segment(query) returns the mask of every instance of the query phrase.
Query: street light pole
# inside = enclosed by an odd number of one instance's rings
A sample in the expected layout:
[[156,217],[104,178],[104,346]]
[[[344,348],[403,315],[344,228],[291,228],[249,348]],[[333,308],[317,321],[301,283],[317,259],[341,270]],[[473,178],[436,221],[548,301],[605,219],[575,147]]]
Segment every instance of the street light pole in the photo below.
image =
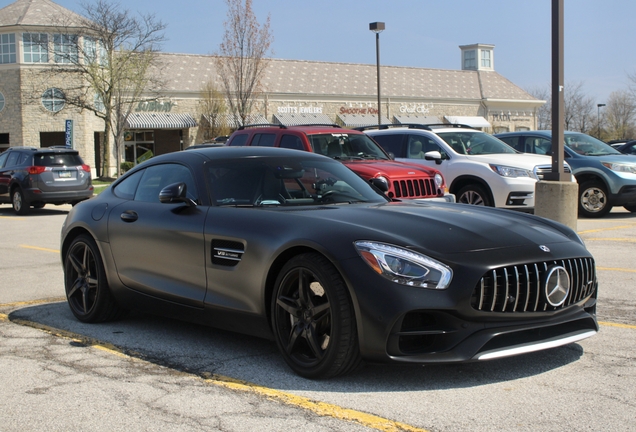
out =
[[381,126],[381,96],[380,73],[380,56],[379,39],[379,35],[385,28],[385,22],[375,22],[369,24],[369,29],[376,34],[376,50],[377,72],[377,87],[378,109],[378,125]]
[[597,137],[600,141],[600,107],[604,107],[607,105],[605,104],[597,104],[597,118],[598,128]]

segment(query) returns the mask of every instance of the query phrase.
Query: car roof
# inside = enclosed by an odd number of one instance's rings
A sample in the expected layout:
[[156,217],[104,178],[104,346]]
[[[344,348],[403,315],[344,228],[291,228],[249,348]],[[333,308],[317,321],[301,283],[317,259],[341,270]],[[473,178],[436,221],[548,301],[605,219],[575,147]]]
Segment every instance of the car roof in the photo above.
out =
[[[246,157],[297,157],[323,159],[333,162],[333,158],[310,152],[301,152],[297,150],[274,147],[250,146],[223,146],[221,147],[204,147],[192,149],[187,151],[177,152],[178,153],[199,154],[210,159],[228,159]],[[149,160],[158,160],[159,158],[170,159],[170,156],[175,157],[175,153],[169,153],[163,155],[157,156]]]
[[391,133],[391,131],[398,131],[403,132],[407,130],[414,133],[427,131],[432,133],[445,132],[456,132],[464,130],[464,131],[485,133],[485,132],[467,125],[461,124],[454,124],[438,123],[436,124],[388,124],[377,126],[367,126],[356,128],[356,130],[360,130],[366,133],[372,132],[373,133]]

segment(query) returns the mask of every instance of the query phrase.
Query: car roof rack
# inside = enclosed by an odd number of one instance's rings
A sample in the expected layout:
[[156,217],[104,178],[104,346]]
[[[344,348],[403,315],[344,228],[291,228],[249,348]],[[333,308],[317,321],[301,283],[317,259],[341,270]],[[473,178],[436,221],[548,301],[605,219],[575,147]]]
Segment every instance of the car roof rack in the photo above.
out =
[[462,124],[438,123],[429,124],[411,123],[403,123],[401,124],[392,124],[372,125],[353,128],[356,130],[362,131],[374,129],[382,130],[386,129],[395,128],[401,128],[420,129],[432,131],[433,128],[447,127],[450,128],[463,128],[476,129],[468,125]]
[[247,128],[267,127],[276,127],[282,129],[287,129],[287,126],[280,124],[252,124],[248,125],[244,125],[240,126],[237,130],[243,130]]
[[287,127],[316,127],[335,128],[342,128],[342,126],[335,124],[309,123],[311,124],[306,124],[290,125]]

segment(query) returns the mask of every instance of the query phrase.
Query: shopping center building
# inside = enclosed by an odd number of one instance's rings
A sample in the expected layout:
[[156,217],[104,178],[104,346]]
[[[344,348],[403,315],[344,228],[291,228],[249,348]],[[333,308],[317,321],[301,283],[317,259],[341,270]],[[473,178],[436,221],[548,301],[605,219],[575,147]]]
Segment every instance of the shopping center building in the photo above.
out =
[[[63,46],[63,38],[57,34],[52,17],[74,13],[48,0],[19,0],[0,9],[0,151],[12,146],[31,146],[72,145],[93,168],[99,166],[99,144],[103,138],[104,123],[90,111],[77,109],[64,102],[65,83],[41,72],[55,63],[55,57],[42,48],[41,40]],[[474,44],[459,47],[458,59],[461,69],[451,70],[388,66],[381,66],[381,111],[383,123],[463,123],[491,132],[537,129],[536,113],[546,101],[538,100],[494,70],[494,45]],[[263,91],[259,94],[250,123],[301,124],[337,124],[344,127],[351,127],[378,124],[377,65],[270,59],[262,81]],[[149,151],[154,155],[179,150],[208,139],[209,117],[202,110],[202,89],[209,84],[220,91],[221,85],[213,56],[160,53],[157,72],[166,84],[160,97],[138,104],[127,121],[124,155],[127,160],[134,162]]]

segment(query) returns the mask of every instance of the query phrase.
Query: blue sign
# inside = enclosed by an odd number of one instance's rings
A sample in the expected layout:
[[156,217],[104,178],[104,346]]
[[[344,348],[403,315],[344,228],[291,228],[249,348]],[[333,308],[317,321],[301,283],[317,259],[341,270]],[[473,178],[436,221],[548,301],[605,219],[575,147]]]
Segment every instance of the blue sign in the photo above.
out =
[[68,147],[73,148],[73,120],[66,120],[65,123],[65,145]]

